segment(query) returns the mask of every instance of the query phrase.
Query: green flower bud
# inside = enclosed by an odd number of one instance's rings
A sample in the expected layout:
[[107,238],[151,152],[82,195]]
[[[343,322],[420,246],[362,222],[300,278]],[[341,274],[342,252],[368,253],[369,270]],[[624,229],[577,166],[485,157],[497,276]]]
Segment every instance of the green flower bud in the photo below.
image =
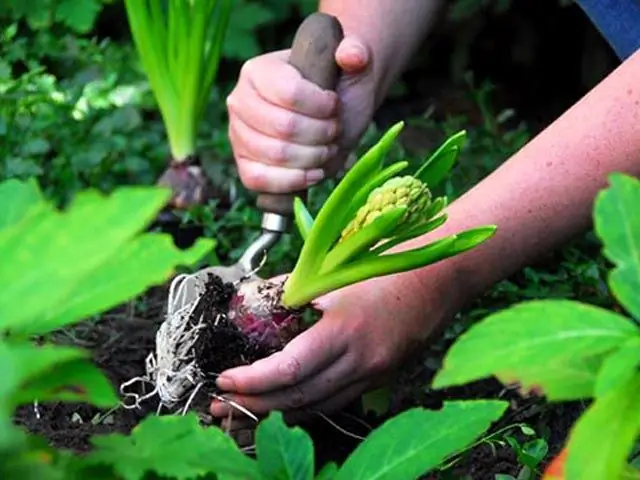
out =
[[398,231],[413,227],[427,220],[426,216],[431,202],[431,193],[426,184],[411,176],[405,176],[392,178],[370,193],[365,204],[359,209],[355,216],[342,232],[340,241],[343,241],[362,228],[370,223],[381,214],[393,208],[404,206],[408,209],[398,225]]

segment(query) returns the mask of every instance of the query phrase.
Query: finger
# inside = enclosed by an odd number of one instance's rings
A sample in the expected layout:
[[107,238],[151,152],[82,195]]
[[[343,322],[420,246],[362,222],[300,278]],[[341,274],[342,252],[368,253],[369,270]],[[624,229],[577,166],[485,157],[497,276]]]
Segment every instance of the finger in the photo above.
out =
[[312,169],[318,169],[337,153],[338,147],[334,145],[305,145],[294,143],[265,135],[249,126],[238,116],[229,121],[230,138],[232,137],[238,154],[272,166],[301,169],[305,170]]
[[258,95],[268,102],[288,110],[294,111],[300,114],[319,119],[328,119],[335,116],[338,105],[338,97],[336,92],[323,89],[302,77],[296,68],[286,62],[279,56],[265,56],[258,61],[246,63],[241,74],[246,76],[250,86],[255,89]]
[[250,190],[257,191],[263,193],[288,193],[303,190],[320,182],[325,176],[323,169],[302,170],[283,167],[278,167],[257,162],[245,157],[240,157],[236,159],[238,174],[244,186]]
[[227,100],[227,107],[231,119],[238,118],[254,131],[258,132],[266,136],[304,145],[328,145],[334,142],[338,135],[338,125],[337,118],[319,119],[303,115],[264,101],[253,89],[245,88],[231,94]]
[[359,74],[366,70],[370,65],[371,53],[364,42],[357,37],[353,36],[348,36],[343,39],[336,52],[336,62],[345,73],[352,74]]
[[346,353],[348,347],[339,331],[340,322],[331,322],[329,318],[321,320],[287,344],[283,350],[250,365],[237,367],[221,373],[217,380],[218,387],[224,391],[246,395],[260,394],[274,391],[300,383],[324,369],[335,362]]
[[[300,409],[325,400],[332,397],[348,384],[354,369],[353,360],[350,356],[344,355],[326,369],[302,382],[269,393],[258,395],[242,395],[232,394],[224,397],[240,405],[257,415],[261,415],[273,410],[287,411]],[[224,402],[212,402],[211,411],[212,415],[218,417],[226,415],[229,410],[229,405]]]

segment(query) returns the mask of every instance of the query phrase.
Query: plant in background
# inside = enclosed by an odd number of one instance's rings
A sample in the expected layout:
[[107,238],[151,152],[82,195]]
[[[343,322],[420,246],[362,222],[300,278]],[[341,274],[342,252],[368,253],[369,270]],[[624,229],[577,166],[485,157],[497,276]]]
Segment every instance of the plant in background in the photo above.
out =
[[199,128],[217,74],[232,7],[232,0],[169,0],[165,2],[154,0],[125,0],[126,11],[134,42],[160,111],[166,131],[171,155],[170,167],[160,179],[161,184],[170,186],[174,192],[172,202],[176,207],[183,208],[200,203],[207,195],[207,178],[198,164],[196,142]]
[[636,214],[640,200],[640,180],[616,172],[610,176],[610,186],[597,195],[594,210],[595,231],[603,244],[603,255],[615,265],[609,275],[608,284],[613,295],[631,318],[614,311],[570,300],[536,300],[525,302],[490,316],[473,326],[456,341],[447,353],[443,366],[433,381],[434,389],[460,385],[494,375],[504,384],[518,383],[523,392],[533,392],[544,395],[553,402],[589,399],[591,403],[570,431],[565,448],[549,467],[545,478],[593,480],[602,479],[638,478],[640,471],[630,457],[640,430],[640,412],[637,401],[640,390],[640,263],[640,217]]

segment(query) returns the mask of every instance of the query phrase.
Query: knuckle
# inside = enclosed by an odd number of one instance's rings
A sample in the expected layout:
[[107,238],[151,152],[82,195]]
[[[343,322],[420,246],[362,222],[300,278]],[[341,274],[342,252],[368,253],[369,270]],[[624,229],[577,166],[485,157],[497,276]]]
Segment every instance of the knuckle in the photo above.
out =
[[286,403],[289,409],[295,409],[304,406],[306,403],[306,396],[303,390],[299,387],[295,387],[290,390]]
[[370,356],[367,361],[369,372],[375,374],[379,374],[385,372],[387,369],[389,364],[390,358],[389,352],[386,351],[386,349],[378,347]]
[[274,145],[269,150],[267,157],[272,164],[279,165],[284,165],[288,163],[288,159],[289,149],[286,143],[282,142],[274,142]]
[[298,124],[298,120],[297,116],[292,113],[288,113],[283,116],[282,121],[276,122],[275,127],[277,133],[279,137],[286,139],[291,139],[295,135]]
[[290,385],[295,385],[299,380],[301,372],[301,365],[299,361],[296,357],[289,357],[284,361],[280,364],[279,369],[284,381]]
[[259,189],[263,188],[265,181],[264,175],[262,173],[259,169],[246,166],[244,161],[241,159],[237,160],[238,167],[238,171],[240,178],[242,182],[247,188],[252,190]]

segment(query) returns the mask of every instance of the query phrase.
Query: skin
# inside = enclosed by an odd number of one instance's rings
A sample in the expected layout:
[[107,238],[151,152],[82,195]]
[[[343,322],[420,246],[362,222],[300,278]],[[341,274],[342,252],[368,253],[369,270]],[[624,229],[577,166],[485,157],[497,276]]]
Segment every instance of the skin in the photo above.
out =
[[[620,172],[640,177],[640,89],[636,80],[640,77],[640,55],[638,51],[584,97],[489,176],[448,207],[449,220],[435,232],[402,245],[399,250],[410,248],[464,229],[487,224],[498,224],[497,234],[488,242],[465,254],[412,272],[375,279],[334,292],[318,300],[317,306],[324,311],[321,321],[292,341],[284,350],[251,365],[239,367],[222,373],[217,385],[228,392],[227,396],[257,414],[264,414],[273,409],[283,410],[294,421],[310,410],[331,411],[341,408],[366,390],[380,385],[409,354],[437,333],[462,307],[496,283],[570,240],[591,226],[593,201],[598,191],[607,186],[608,173]],[[384,52],[396,50],[358,23],[365,18],[374,23],[383,19],[361,5],[352,10],[347,6],[353,2],[323,2],[324,10],[336,14],[350,29],[351,41],[359,34],[372,36],[361,41],[371,53],[373,64],[386,60]],[[360,131],[348,108],[361,113],[365,108],[357,103],[364,97],[344,93],[344,109],[337,120],[345,131]],[[258,165],[238,157],[238,168],[255,181],[250,187],[261,188],[266,184],[277,185],[279,180],[267,176],[264,170],[253,177],[245,173]],[[388,83],[400,72],[405,59],[386,57],[395,73],[380,74],[388,69],[369,67],[376,82]],[[213,416],[226,416],[230,409],[225,403],[214,402],[211,407]],[[405,24],[398,20],[394,27],[403,26],[405,45],[414,45]],[[289,183],[281,182],[278,187],[294,190],[300,186],[291,175]],[[378,86],[372,104],[377,104],[386,87]],[[243,142],[252,139],[235,137],[234,147],[242,148]],[[284,71],[286,66],[273,64],[274,72]],[[386,31],[396,31],[387,24]],[[241,76],[240,83],[249,81]]]

